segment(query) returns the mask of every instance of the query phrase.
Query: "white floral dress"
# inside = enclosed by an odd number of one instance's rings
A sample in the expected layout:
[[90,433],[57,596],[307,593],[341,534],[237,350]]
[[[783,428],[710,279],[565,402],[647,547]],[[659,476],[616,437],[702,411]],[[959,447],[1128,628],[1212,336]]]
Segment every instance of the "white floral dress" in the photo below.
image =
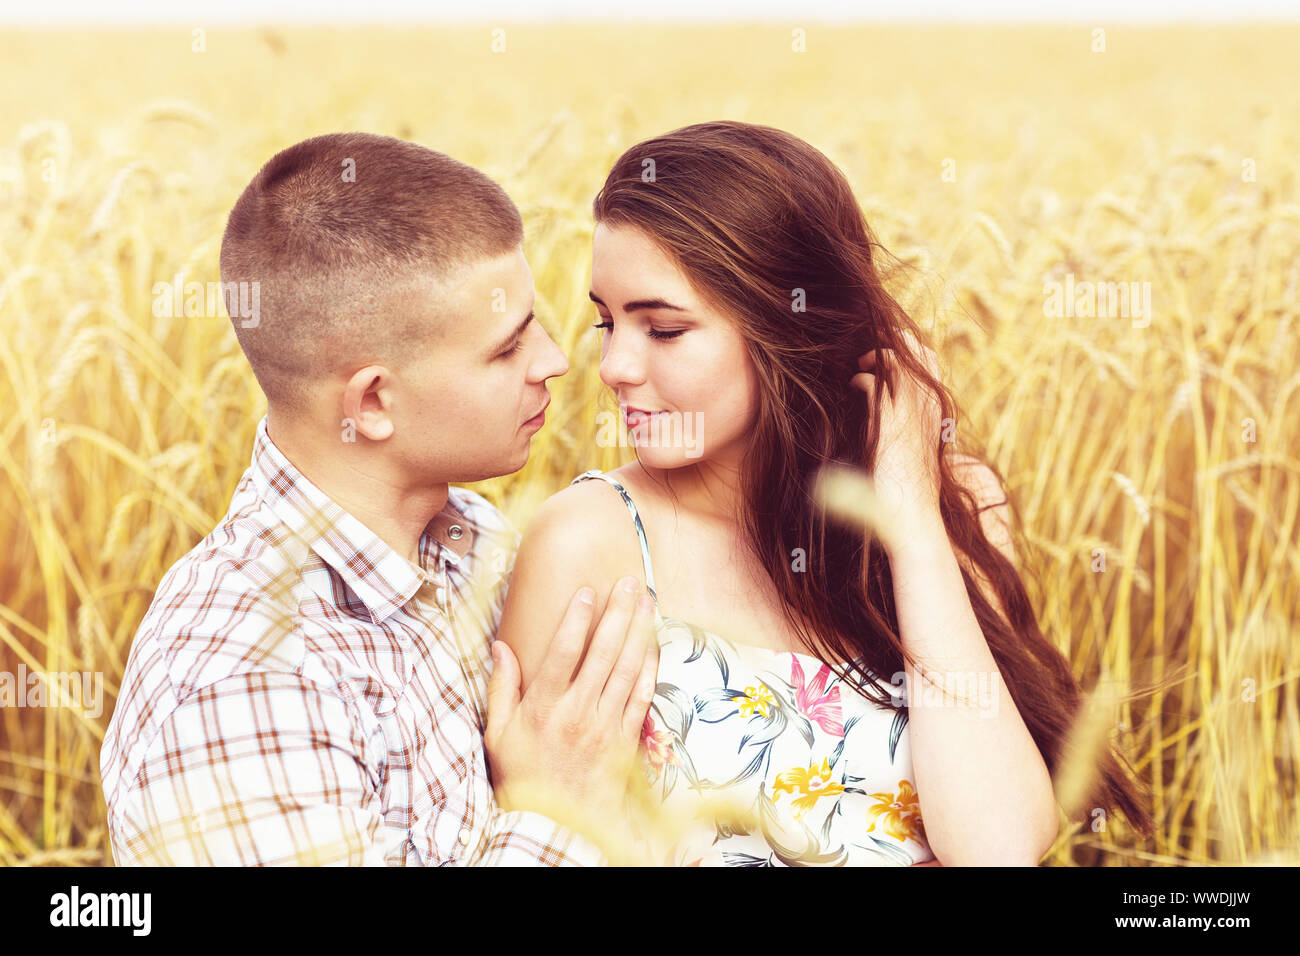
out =
[[[670,820],[684,820],[721,801],[729,812],[706,811],[707,821],[680,831],[661,863],[704,866],[911,865],[935,859],[927,844],[912,772],[902,689],[873,674],[874,683],[893,700],[885,707],[854,689],[817,657],[732,642],[681,620],[661,617],[655,608],[660,655],[657,690],[644,724],[640,754],[647,775]],[[576,477],[574,483],[596,477],[615,487],[627,505],[640,543],[648,592],[657,600],[647,540],[636,506],[620,482],[595,469]]]

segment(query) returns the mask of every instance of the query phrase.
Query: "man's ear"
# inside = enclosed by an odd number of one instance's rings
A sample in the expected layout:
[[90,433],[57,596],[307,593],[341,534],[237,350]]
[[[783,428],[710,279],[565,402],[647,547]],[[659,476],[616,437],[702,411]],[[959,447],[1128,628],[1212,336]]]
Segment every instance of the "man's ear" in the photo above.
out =
[[394,398],[391,372],[383,366],[371,365],[358,370],[348,379],[343,392],[343,419],[352,423],[357,433],[372,441],[382,441],[391,437],[395,428],[392,415]]

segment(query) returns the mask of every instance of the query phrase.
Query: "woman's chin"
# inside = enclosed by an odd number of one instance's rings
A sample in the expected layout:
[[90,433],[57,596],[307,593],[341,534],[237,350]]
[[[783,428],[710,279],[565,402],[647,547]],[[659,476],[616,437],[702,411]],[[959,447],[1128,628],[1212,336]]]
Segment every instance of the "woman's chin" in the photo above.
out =
[[643,445],[639,446],[634,445],[638,461],[645,467],[664,471],[678,469],[698,464],[703,460],[703,456],[685,449]]

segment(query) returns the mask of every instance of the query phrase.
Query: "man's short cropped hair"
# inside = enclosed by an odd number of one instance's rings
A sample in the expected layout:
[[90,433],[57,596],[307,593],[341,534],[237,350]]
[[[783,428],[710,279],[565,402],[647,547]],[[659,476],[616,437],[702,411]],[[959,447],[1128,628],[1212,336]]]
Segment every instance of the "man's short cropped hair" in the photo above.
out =
[[[303,409],[308,384],[353,361],[399,364],[429,344],[427,323],[388,306],[388,293],[422,277],[445,282],[457,268],[508,253],[523,241],[521,214],[502,188],[481,172],[446,155],[403,140],[363,132],[316,136],[281,151],[266,163],[239,197],[228,219],[220,253],[220,269],[228,310],[240,344],[272,408]],[[248,302],[257,302],[256,317],[249,318]]]

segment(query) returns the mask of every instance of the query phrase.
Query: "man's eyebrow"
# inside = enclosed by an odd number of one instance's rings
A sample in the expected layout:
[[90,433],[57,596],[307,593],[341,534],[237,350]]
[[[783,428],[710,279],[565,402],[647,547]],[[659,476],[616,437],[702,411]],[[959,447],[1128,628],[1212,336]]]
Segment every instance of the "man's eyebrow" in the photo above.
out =
[[514,331],[510,335],[505,338],[489,353],[494,356],[503,352],[520,336],[535,316],[535,310],[530,309],[530,311],[526,317]]
[[[631,312],[642,310],[662,309],[674,311],[685,312],[690,311],[683,307],[670,303],[665,300],[656,298],[631,300],[623,305],[624,312]],[[602,300],[589,290],[589,298],[598,305],[608,308]]]

